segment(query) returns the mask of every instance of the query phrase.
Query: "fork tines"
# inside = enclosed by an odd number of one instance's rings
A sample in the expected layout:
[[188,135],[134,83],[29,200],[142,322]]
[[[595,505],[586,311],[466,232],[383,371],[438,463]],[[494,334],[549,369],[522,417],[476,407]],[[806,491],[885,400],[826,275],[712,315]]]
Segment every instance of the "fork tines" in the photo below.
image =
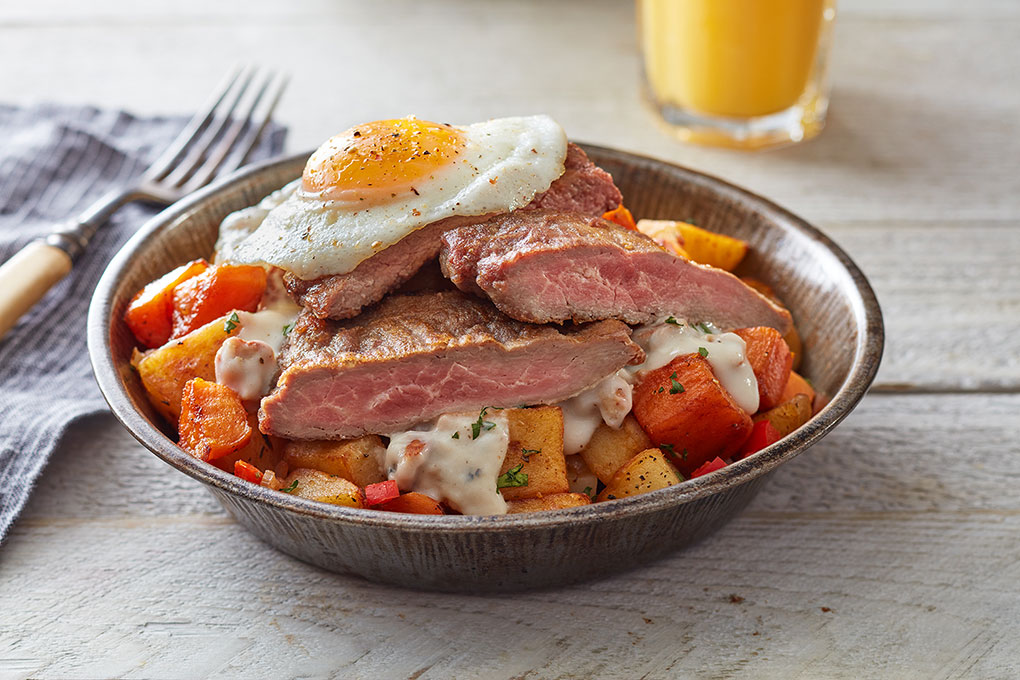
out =
[[203,109],[192,118],[181,133],[146,173],[145,180],[186,193],[198,189],[218,174],[223,174],[240,167],[254,146],[267,123],[286,85],[286,76],[252,66],[233,69]]

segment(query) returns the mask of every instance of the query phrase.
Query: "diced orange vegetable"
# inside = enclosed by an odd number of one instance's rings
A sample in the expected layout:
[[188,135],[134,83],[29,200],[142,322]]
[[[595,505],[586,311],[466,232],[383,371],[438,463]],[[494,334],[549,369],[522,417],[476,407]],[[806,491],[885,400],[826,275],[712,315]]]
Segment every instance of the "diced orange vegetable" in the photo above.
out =
[[375,509],[408,514],[425,514],[440,515],[445,514],[440,502],[426,495],[415,492],[410,492],[380,504]]
[[788,401],[798,394],[804,394],[809,397],[813,406],[815,399],[815,391],[808,382],[808,381],[795,371],[791,371],[789,378],[780,398],[780,403],[784,403]]
[[712,460],[703,464],[691,473],[690,478],[693,479],[705,475],[723,468],[727,465],[721,458],[717,457]]
[[683,472],[688,473],[714,457],[728,457],[738,451],[751,432],[752,424],[750,416],[740,408],[715,377],[708,361],[697,353],[677,357],[667,365],[648,373],[644,380],[635,387],[633,395],[633,412],[642,427],[656,445],[672,451],[674,455],[672,459]]
[[180,446],[201,460],[210,461],[240,450],[251,440],[252,433],[247,414],[239,396],[228,387],[198,378],[186,382],[182,395],[182,409],[179,426]]
[[792,367],[792,355],[788,346],[779,331],[768,327],[754,327],[733,331],[744,340],[746,345],[746,357],[751,366],[758,384],[759,396],[759,410],[769,409],[781,403],[783,391],[788,381]]
[[507,514],[512,514],[556,510],[591,504],[591,498],[586,494],[573,492],[552,494],[535,498],[531,498],[513,501],[507,501]]
[[172,338],[178,338],[220,316],[232,310],[255,311],[266,288],[267,276],[265,269],[259,266],[222,264],[212,267],[180,284],[173,291]]
[[234,474],[239,477],[254,484],[260,484],[263,476],[261,471],[256,467],[242,460],[236,460],[234,466]]
[[155,348],[164,345],[170,337],[172,329],[172,292],[181,283],[200,274],[208,268],[208,262],[203,259],[198,259],[175,269],[147,285],[133,297],[125,313],[125,322],[139,342],[146,347]]
[[[783,337],[790,349],[793,359],[792,368],[797,371],[802,360],[803,352],[803,346],[802,341],[795,325],[791,325],[789,329]],[[757,279],[750,277],[742,277],[742,281],[747,285],[768,298],[777,305],[788,310],[785,304],[777,295],[771,286]]]
[[635,221],[630,211],[621,204],[616,208],[603,214],[603,218],[627,229],[634,230],[638,230]]

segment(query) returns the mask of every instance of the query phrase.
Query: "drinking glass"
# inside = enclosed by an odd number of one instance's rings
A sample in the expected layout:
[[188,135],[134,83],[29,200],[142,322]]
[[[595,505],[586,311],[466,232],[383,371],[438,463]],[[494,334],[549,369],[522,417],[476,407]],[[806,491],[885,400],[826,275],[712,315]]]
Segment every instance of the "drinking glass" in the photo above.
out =
[[747,149],[757,149],[799,142],[814,136],[823,128],[828,104],[827,65],[836,0],[637,0],[638,26],[642,49],[645,89],[650,103],[672,132],[685,141]]

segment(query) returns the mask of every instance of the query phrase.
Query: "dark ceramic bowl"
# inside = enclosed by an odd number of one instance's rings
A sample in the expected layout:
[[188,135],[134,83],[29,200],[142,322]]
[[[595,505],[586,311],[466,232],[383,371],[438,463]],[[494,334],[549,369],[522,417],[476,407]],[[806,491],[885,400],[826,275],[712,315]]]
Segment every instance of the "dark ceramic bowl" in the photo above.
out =
[[739,273],[753,275],[771,284],[792,311],[807,348],[801,370],[830,401],[804,426],[781,441],[716,473],[648,494],[552,512],[489,517],[405,515],[322,504],[257,487],[198,460],[179,449],[146,399],[129,361],[134,341],[121,317],[128,301],[143,285],[184,262],[211,254],[220,220],[230,212],[251,204],[301,174],[306,155],[251,167],[176,204],[149,221],[116,255],[96,288],[88,319],[89,352],[99,384],[114,414],[143,445],[173,467],[204,483],[227,511],[262,540],[291,555],[330,570],[360,575],[370,580],[423,589],[494,592],[578,582],[642,564],[707,536],[745,507],[772,471],[819,440],[852,410],[865,393],[877,370],[884,344],[880,307],[865,277],[843,251],[815,228],[771,202],[717,179],[663,162],[594,146],[585,147],[593,160],[612,174],[636,217],[689,219],[706,228],[744,238],[752,247]]

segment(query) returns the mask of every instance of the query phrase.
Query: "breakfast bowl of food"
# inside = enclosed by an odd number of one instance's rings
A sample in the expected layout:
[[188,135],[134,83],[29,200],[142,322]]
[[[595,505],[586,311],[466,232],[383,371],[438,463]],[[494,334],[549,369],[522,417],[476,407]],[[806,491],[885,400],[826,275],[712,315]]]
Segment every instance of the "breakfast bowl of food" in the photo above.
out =
[[709,535],[744,507],[776,467],[815,444],[856,406],[876,374],[883,347],[881,309],[864,275],[831,240],[799,218],[754,194],[687,168],[598,146],[574,144],[547,115],[455,126],[405,118],[356,125],[309,153],[250,167],[174,205],[144,225],[113,259],[94,293],[88,324],[89,351],[99,385],[114,414],[143,445],[173,467],[205,484],[229,513],[263,541],[307,563],[385,583],[432,590],[495,592],[579,582],[648,562]]

